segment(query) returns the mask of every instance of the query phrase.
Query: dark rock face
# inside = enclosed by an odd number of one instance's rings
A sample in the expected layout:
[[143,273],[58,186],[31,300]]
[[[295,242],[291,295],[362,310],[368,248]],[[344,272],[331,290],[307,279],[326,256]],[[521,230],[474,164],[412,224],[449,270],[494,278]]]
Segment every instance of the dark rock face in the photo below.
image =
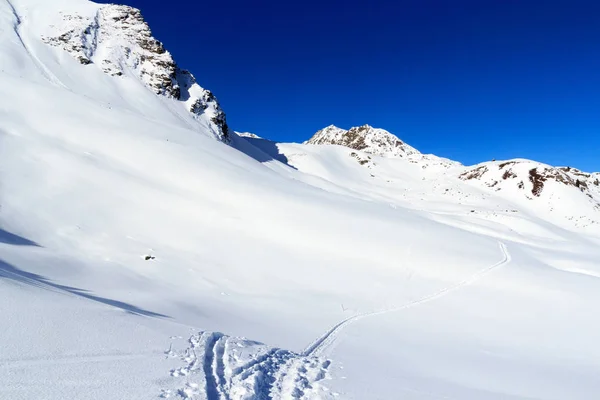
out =
[[532,194],[539,197],[544,187],[544,182],[546,182],[548,178],[544,175],[539,173],[537,168],[534,168],[529,171],[529,179],[533,186],[532,190]]
[[[176,78],[178,68],[171,56],[165,49],[163,44],[152,36],[150,28],[143,18],[139,10],[128,6],[108,5],[100,9],[96,18],[102,34],[121,36],[129,46],[124,45],[125,55],[134,59],[134,64],[139,63],[141,76],[144,81],[155,93],[177,99],[180,97],[180,90]],[[109,73],[116,67],[106,67]]]
[[[226,120],[226,115],[213,93],[209,90],[201,88],[196,84],[196,80],[190,72],[186,70],[182,70],[178,69],[176,75],[176,80],[178,83],[179,95],[178,99],[185,102],[190,103],[189,108],[189,112],[199,117],[205,114],[214,125],[217,135],[226,143],[230,143],[231,137],[231,132]],[[193,96],[191,92],[195,92]]]
[[197,115],[200,115],[210,108],[213,112],[210,118],[211,122],[218,128],[225,141],[229,141],[230,137],[230,131],[226,121],[226,116],[212,92],[206,90],[204,94],[194,102],[190,108],[190,112]]
[[505,180],[515,178],[517,177],[516,173],[514,173],[511,169],[507,169],[503,174],[502,176],[503,180]]
[[[534,168],[529,171],[529,178],[534,187],[533,186],[532,194],[539,197],[544,187],[544,183],[549,180],[554,180],[565,185],[575,187],[579,189],[584,193],[588,187],[586,180],[575,179],[567,173],[571,169],[559,168]],[[591,174],[585,174],[589,178]]]
[[368,132],[366,127],[356,127],[352,128],[342,135],[342,140],[340,144],[353,149],[358,150],[363,150],[369,146],[365,143],[365,139],[364,135]]
[[228,125],[227,125],[225,113],[221,110],[219,110],[219,111],[216,115],[211,118],[211,121],[218,127],[222,134],[224,142],[229,142],[230,140],[230,133]]

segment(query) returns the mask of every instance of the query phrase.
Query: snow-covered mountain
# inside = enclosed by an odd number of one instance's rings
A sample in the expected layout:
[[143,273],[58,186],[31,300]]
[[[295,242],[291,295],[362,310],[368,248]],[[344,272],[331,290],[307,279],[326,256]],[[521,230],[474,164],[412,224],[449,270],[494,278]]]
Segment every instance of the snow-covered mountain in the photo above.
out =
[[367,153],[381,156],[392,157],[404,157],[415,154],[420,154],[417,150],[408,145],[386,130],[375,128],[368,125],[364,125],[359,127],[353,127],[348,130],[341,129],[333,125],[331,125],[319,131],[304,144],[322,145],[326,144],[341,145],[357,150],[361,150]]
[[0,359],[0,399],[147,399],[156,397],[198,399],[411,399],[452,398],[464,400],[595,399],[600,392],[597,305],[600,301],[599,175],[525,160],[511,160],[470,166],[419,152],[387,131],[366,126],[344,130],[329,126],[305,144],[278,143],[230,130],[214,96],[177,65],[166,49],[153,36],[138,10],[126,6],[100,5],[84,0],[0,0]]
[[132,7],[111,4],[93,6],[81,3],[80,7],[67,11],[48,11],[54,14],[52,22],[40,37],[46,43],[64,50],[88,68],[96,68],[113,77],[127,76],[137,78],[152,91],[156,94],[180,101],[182,106],[196,118],[203,118],[207,120],[214,136],[227,143],[230,134],[225,115],[214,95],[197,84],[196,80],[190,72],[179,67],[160,41],[154,38],[148,25],[144,20],[140,11]]
[[[538,162],[520,159],[488,162],[473,166],[463,166],[457,162],[431,155],[423,154],[387,131],[366,126],[344,130],[332,125],[317,132],[306,144],[345,146],[353,151],[337,151],[365,168],[361,172],[353,172],[350,177],[332,176],[330,166],[316,167],[313,160],[320,158],[316,153],[306,158],[306,147],[283,144],[279,146],[294,167],[346,186],[352,186],[353,190],[367,193],[372,196],[379,191],[371,187],[372,183],[382,179],[390,186],[396,187],[407,184],[411,188],[421,187],[419,197],[423,199],[436,192],[437,182],[454,183],[448,187],[444,186],[444,194],[461,193],[463,188],[456,178],[482,191],[483,199],[494,194],[491,201],[497,202],[508,201],[515,205],[518,209],[536,214],[543,219],[568,229],[589,228],[596,232],[600,226],[600,183],[597,173],[586,173],[571,167],[554,167]],[[393,170],[412,171],[409,175],[399,178]],[[356,187],[357,179],[361,174],[371,178]],[[335,157],[327,153],[327,159],[318,162],[330,164]],[[418,199],[411,199],[412,206],[418,203]],[[459,194],[457,201],[466,201]],[[349,169],[340,165],[339,170]],[[407,167],[410,162],[415,167]]]
[[[459,175],[460,179],[488,190],[496,192],[500,196],[520,204],[520,208],[529,208],[539,213],[547,213],[546,219],[572,228],[579,228],[591,226],[595,231],[600,223],[600,181],[596,178],[597,174],[585,173],[571,167],[555,167],[528,160],[517,159],[513,160],[488,162],[468,168]],[[571,222],[565,224],[565,220]]]

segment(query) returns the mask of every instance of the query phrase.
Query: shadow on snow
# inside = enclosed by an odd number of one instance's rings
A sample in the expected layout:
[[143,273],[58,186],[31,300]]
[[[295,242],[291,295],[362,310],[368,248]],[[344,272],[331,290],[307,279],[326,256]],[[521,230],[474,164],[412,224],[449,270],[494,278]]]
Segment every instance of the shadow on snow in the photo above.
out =
[[65,292],[97,302],[118,308],[130,314],[152,317],[169,318],[168,316],[140,308],[131,304],[115,300],[94,295],[87,290],[58,284],[53,282],[47,278],[39,275],[24,271],[13,266],[0,259],[0,279],[6,279],[39,288],[56,292]]
[[277,145],[278,143],[270,140],[259,138],[242,137],[237,135],[232,135],[232,143],[233,147],[249,156],[257,161],[264,163],[271,161],[278,161],[293,169],[298,169],[288,163],[290,162],[285,155],[281,153]]
[[[97,302],[121,309],[131,314],[152,317],[170,318],[169,316],[143,309],[127,303],[94,295],[87,290],[58,284],[53,282],[46,277],[25,271],[11,265],[0,258],[0,279],[5,279],[39,288],[56,292],[67,293],[88,299]],[[32,241],[4,230],[0,228],[0,243],[19,246],[33,246],[40,247],[40,245]]]
[[0,228],[0,243],[19,246],[33,246],[40,247],[40,245],[32,241],[17,235],[11,233],[4,230]]

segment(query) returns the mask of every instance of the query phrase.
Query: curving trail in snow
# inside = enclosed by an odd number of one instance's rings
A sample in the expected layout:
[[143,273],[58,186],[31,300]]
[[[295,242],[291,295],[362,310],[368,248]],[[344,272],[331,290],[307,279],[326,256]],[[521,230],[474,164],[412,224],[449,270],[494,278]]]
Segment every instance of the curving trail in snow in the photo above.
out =
[[442,289],[432,294],[423,297],[400,306],[380,310],[371,312],[367,312],[355,315],[343,320],[334,326],[325,333],[310,344],[305,349],[301,354],[307,357],[322,357],[338,340],[341,332],[352,323],[365,318],[399,311],[414,307],[437,299],[470,284],[475,282],[494,270],[508,264],[511,260],[511,256],[505,244],[499,241],[499,246],[503,256],[502,260],[493,265],[483,269],[466,279],[454,285]]

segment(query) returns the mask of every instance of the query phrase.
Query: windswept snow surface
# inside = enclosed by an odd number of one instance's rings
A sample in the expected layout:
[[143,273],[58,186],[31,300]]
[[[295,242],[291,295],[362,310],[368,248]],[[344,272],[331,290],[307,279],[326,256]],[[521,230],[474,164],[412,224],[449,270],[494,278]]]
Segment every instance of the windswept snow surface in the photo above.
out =
[[0,373],[0,399],[120,399],[185,398],[214,400],[263,399],[597,399],[600,392],[600,324],[596,316],[600,297],[600,231],[594,222],[576,223],[564,209],[598,220],[597,211],[580,188],[548,184],[539,197],[526,198],[507,180],[499,192],[480,181],[459,178],[472,169],[451,161],[418,153],[389,158],[340,146],[279,144],[254,137],[231,136],[230,146],[219,140],[209,119],[188,112],[178,99],[158,95],[137,72],[114,77],[93,65],[83,65],[64,49],[45,42],[68,15],[94,16],[101,6],[82,0],[0,0]]

